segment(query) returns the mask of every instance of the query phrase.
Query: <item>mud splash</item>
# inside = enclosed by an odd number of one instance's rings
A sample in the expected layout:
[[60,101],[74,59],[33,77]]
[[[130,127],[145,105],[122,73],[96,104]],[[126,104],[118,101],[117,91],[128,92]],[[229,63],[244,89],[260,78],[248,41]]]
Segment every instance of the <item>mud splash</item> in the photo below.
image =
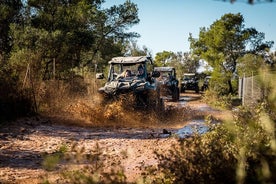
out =
[[66,107],[64,111],[67,117],[72,119],[73,121],[79,125],[91,126],[94,127],[134,127],[155,127],[172,125],[182,123],[183,126],[184,119],[186,119],[191,111],[189,107],[176,105],[166,105],[166,108],[162,111],[155,111],[149,108],[136,108],[133,105],[133,98],[127,97],[121,98],[111,102],[106,103],[102,103],[102,101],[95,97],[94,97],[92,101],[80,99],[73,101]]

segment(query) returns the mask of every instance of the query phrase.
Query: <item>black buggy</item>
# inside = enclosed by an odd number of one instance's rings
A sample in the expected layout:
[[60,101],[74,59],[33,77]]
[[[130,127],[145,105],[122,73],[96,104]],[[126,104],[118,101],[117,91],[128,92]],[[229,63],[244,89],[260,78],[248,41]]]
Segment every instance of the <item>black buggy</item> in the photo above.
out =
[[197,77],[195,73],[185,73],[183,76],[181,83],[181,92],[183,93],[187,90],[193,90],[197,93],[199,93],[199,84],[198,84],[199,82]]
[[[156,83],[156,78],[160,76],[160,72],[149,71],[150,67],[148,66],[153,65],[152,57],[142,56],[136,56],[134,57],[114,57],[109,63],[109,73],[108,71],[107,81],[103,87],[99,88],[98,92],[103,95],[105,99],[109,100],[115,100],[122,95],[131,95],[135,97],[135,107],[150,108],[156,110],[160,110],[164,108],[163,100],[160,96],[160,88],[157,81]],[[103,79],[104,77],[103,73],[97,73],[96,76],[97,79]]]
[[155,67],[154,70],[155,71],[160,73],[160,77],[159,77],[156,79],[159,83],[161,91],[161,96],[171,97],[173,101],[179,101],[179,98],[180,94],[178,84],[179,86],[179,82],[176,77],[176,71],[174,67]]

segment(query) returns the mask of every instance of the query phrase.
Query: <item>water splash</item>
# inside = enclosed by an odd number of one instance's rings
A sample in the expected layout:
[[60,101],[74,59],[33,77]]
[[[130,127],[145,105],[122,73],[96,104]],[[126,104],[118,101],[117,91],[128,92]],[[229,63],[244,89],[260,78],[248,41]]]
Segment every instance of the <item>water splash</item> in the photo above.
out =
[[178,136],[181,138],[184,138],[189,137],[196,133],[201,134],[203,134],[209,131],[209,127],[206,125],[204,120],[196,120],[192,121],[182,128],[177,131],[176,134]]

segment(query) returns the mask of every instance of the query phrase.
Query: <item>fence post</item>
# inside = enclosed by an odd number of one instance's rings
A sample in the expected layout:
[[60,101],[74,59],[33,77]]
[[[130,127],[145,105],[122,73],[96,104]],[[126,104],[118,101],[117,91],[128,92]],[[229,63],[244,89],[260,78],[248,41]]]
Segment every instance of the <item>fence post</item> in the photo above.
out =
[[98,68],[97,63],[95,63],[94,74],[94,81],[93,90],[93,94],[97,93],[96,92],[96,86],[97,88],[96,82],[97,82],[96,78],[97,68],[98,70],[97,66]]
[[253,77],[253,73],[252,71],[251,80],[252,80],[251,83],[251,99],[255,98],[254,97],[254,82]]
[[238,96],[241,100],[242,96],[242,92],[243,93],[242,89],[243,85],[243,79],[241,76],[239,79],[238,93]]
[[243,77],[242,82],[243,80],[242,85],[242,104],[244,107],[245,101],[244,103],[245,99],[245,85],[246,83],[245,74],[243,74]]

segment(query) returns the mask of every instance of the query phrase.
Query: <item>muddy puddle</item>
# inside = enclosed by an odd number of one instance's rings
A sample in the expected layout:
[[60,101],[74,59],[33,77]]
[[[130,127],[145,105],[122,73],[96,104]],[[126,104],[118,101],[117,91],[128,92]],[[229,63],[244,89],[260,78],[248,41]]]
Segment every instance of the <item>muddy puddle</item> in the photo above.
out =
[[182,128],[180,128],[180,129],[175,132],[177,133],[175,133],[178,137],[183,138],[189,137],[195,134],[203,134],[209,131],[209,127],[205,124],[205,120],[201,119],[203,120],[195,120],[190,122]]

